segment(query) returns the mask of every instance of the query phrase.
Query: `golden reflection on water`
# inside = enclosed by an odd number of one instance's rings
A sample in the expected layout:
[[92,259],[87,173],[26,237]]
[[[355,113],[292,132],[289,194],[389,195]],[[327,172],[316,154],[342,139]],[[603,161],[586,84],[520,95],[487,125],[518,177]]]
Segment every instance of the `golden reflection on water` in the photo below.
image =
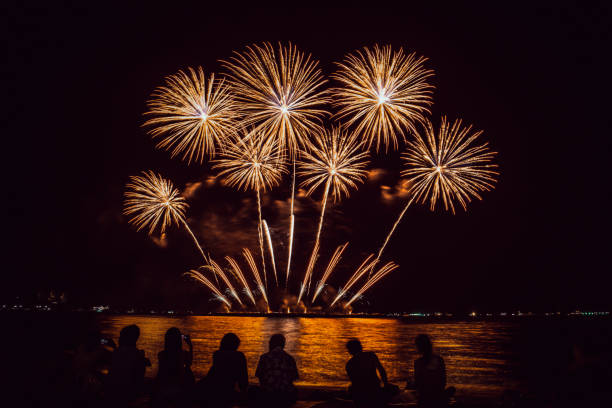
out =
[[142,331],[137,347],[144,349],[153,365],[146,375],[155,376],[157,369],[157,353],[162,350],[165,331],[174,326],[191,336],[194,347],[194,363],[192,368],[197,379],[206,374],[210,366],[213,352],[217,349],[221,338],[227,332],[235,332],[241,339],[240,350],[246,354],[250,381],[255,382],[254,372],[260,355],[267,351],[268,338],[275,333],[283,333],[287,340],[286,350],[295,357],[300,375],[298,385],[346,386],[348,382],[345,371],[345,364],[349,357],[344,345],[348,339],[355,337],[360,339],[365,349],[376,352],[387,372],[391,381],[402,387],[413,372],[413,362],[417,357],[413,342],[415,336],[420,333],[429,334],[434,342],[435,351],[445,359],[449,384],[457,387],[460,393],[497,394],[508,388],[516,388],[517,382],[512,378],[510,370],[511,359],[506,347],[510,339],[510,327],[505,323],[483,322],[414,324],[392,319],[352,318],[285,318],[209,316],[170,317],[152,316],[104,316],[99,319],[102,333],[117,340],[120,329],[128,324],[137,324]]

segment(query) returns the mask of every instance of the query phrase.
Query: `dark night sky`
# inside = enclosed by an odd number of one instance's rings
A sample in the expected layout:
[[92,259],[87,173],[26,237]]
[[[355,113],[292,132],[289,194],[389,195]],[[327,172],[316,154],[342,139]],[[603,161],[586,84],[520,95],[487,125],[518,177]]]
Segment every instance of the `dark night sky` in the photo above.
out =
[[[609,6],[552,2],[539,6],[497,2],[428,6],[421,3],[362,7],[312,8],[287,2],[282,6],[245,9],[233,3],[226,9],[170,3],[165,8],[151,9],[149,3],[119,7],[14,5],[7,9],[2,37],[8,44],[3,54],[4,110],[9,120],[3,120],[4,182],[8,182],[5,240],[8,244],[2,298],[27,297],[52,287],[66,292],[73,302],[109,302],[126,304],[207,306],[210,294],[179,275],[200,261],[184,231],[171,231],[167,249],[159,248],[143,234],[135,232],[120,215],[123,187],[129,175],[151,168],[173,179],[180,188],[211,176],[210,166],[187,166],[158,150],[140,127],[147,97],[165,76],[189,66],[201,65],[208,71],[220,71],[219,60],[251,43],[263,41],[291,41],[320,60],[325,75],[344,54],[366,45],[387,43],[428,56],[428,67],[435,69],[434,122],[443,114],[475,124],[498,153],[502,173],[497,189],[455,216],[418,207],[410,210],[386,255],[402,266],[368,294],[376,310],[560,309],[609,307],[610,194],[609,190],[611,33]],[[330,283],[338,285],[367,252],[377,249],[402,202],[381,200],[381,185],[396,186],[399,166],[398,153],[374,157],[374,167],[386,169],[381,180],[367,182],[358,193],[329,211],[323,239],[328,250],[350,239],[345,265]],[[237,240],[255,235],[253,195],[236,193],[218,185],[200,188],[190,202],[190,223],[218,257],[238,253]],[[264,209],[284,264],[286,185],[269,196]],[[310,199],[302,199],[298,221],[298,274],[311,247],[317,207]]]

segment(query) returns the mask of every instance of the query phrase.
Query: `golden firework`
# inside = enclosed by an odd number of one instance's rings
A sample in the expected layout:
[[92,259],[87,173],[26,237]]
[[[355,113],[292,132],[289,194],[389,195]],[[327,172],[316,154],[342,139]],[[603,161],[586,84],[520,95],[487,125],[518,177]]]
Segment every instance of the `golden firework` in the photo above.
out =
[[233,57],[228,61],[221,61],[229,71],[230,81],[245,117],[246,124],[255,126],[269,136],[278,139],[280,149],[287,149],[291,157],[295,156],[299,147],[308,145],[307,138],[309,133],[320,130],[322,118],[328,114],[323,105],[329,102],[326,91],[320,88],[325,82],[317,61],[300,51],[292,44],[285,45],[279,44],[277,50],[268,42],[258,45],[252,45],[241,53],[235,52]]
[[492,162],[497,153],[489,150],[488,143],[479,144],[474,143],[483,131],[471,132],[472,126],[462,127],[462,119],[456,119],[450,127],[445,117],[442,117],[440,130],[436,133],[431,122],[428,119],[424,125],[424,135],[417,133],[414,140],[408,142],[407,149],[403,156],[408,167],[401,174],[409,177],[411,197],[392,227],[377,255],[376,261],[380,258],[391,236],[401,221],[407,210],[413,202],[430,202],[430,210],[434,210],[437,202],[441,198],[444,204],[445,210],[455,213],[455,200],[466,210],[467,204],[474,198],[481,199],[480,192],[493,190],[498,173],[495,169],[499,166]]
[[[389,262],[383,266],[375,273],[370,276],[364,284],[355,294],[344,306],[346,308],[350,306],[355,300],[361,297],[364,293],[385,276],[399,267],[399,266],[392,262]],[[373,264],[372,268],[375,266]]]
[[198,66],[198,70],[189,67],[188,72],[180,71],[176,74],[166,77],[166,85],[156,89],[148,103],[149,110],[144,114],[151,117],[144,124],[148,129],[148,133],[154,138],[161,138],[155,147],[170,151],[172,158],[180,154],[182,160],[189,163],[193,161],[202,163],[206,156],[211,157],[215,156],[216,147],[221,146],[228,136],[233,134],[239,114],[228,86],[223,80],[215,80],[213,73],[207,79],[202,68]]
[[411,190],[416,202],[430,201],[430,210],[434,210],[438,200],[442,200],[445,210],[455,213],[454,201],[458,202],[465,210],[472,198],[482,199],[480,193],[491,190],[495,187],[496,177],[500,174],[495,170],[498,166],[492,161],[497,153],[490,150],[487,143],[474,144],[483,131],[471,132],[472,126],[462,127],[461,119],[455,120],[452,125],[447,122],[446,117],[442,117],[440,129],[436,133],[431,122],[427,120],[424,127],[424,136],[416,134],[414,140],[408,142],[408,147],[403,156],[408,166],[401,174],[408,177],[411,184]]
[[213,283],[204,276],[198,271],[193,269],[183,275],[188,276],[196,280],[204,285],[210,289],[213,293],[216,299],[222,302],[228,306],[228,308],[231,308],[231,304],[229,301]]
[[137,227],[138,231],[148,228],[148,234],[152,235],[156,228],[160,227],[162,233],[173,224],[183,223],[186,210],[188,206],[178,189],[174,187],[171,181],[152,171],[148,171],[139,176],[131,176],[130,181],[126,186],[124,209],[123,213],[131,217],[129,222]]
[[322,184],[326,182],[325,198],[331,186],[332,194],[334,202],[349,194],[350,188],[357,189],[357,183],[362,182],[366,175],[366,170],[368,153],[361,150],[363,143],[358,140],[355,134],[349,134],[337,127],[330,131],[326,130],[317,134],[310,152],[303,152],[299,167],[298,175],[307,177],[300,185],[307,189],[305,194],[310,195]]
[[137,227],[138,231],[148,227],[150,236],[159,225],[163,236],[167,227],[173,224],[182,224],[189,233],[206,263],[210,265],[210,261],[185,219],[185,211],[188,206],[179,190],[175,188],[170,180],[165,179],[152,171],[142,172],[142,176],[131,176],[130,181],[126,186],[124,209],[123,213],[131,217],[129,222]]
[[286,170],[282,155],[278,148],[279,142],[274,138],[266,138],[261,131],[251,131],[244,138],[232,137],[227,142],[219,159],[215,160],[214,169],[221,169],[219,176],[223,176],[226,183],[230,186],[242,190],[266,191],[279,184],[283,174]]
[[338,107],[337,118],[346,120],[346,126],[354,126],[355,132],[362,135],[367,142],[368,148],[375,144],[377,152],[383,146],[387,152],[390,146],[394,150],[398,148],[398,134],[404,136],[405,130],[416,131],[415,124],[422,121],[429,112],[428,108],[432,103],[433,86],[426,81],[433,75],[433,71],[424,68],[425,57],[417,57],[414,53],[406,55],[402,48],[393,52],[390,45],[380,47],[377,43],[371,48],[366,47],[346,56],[342,63],[337,63],[338,71],[331,76],[338,81],[340,86],[333,89],[334,105]]

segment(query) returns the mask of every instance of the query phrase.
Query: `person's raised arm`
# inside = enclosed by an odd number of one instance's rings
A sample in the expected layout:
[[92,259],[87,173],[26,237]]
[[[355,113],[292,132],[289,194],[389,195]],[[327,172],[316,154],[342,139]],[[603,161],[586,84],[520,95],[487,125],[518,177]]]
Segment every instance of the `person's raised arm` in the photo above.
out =
[[385,386],[388,382],[387,374],[384,368],[380,362],[375,353],[374,355],[375,359],[376,367],[378,371],[382,381]]

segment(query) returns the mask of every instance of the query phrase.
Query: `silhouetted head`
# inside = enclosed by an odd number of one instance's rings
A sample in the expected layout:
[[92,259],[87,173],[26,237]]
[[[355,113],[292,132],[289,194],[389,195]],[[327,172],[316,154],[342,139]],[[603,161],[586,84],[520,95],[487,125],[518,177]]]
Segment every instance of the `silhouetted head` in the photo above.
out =
[[286,339],[282,334],[278,333],[273,335],[272,335],[269,342],[269,350],[273,350],[277,347],[279,347],[283,350],[286,343]]
[[220,347],[219,348],[220,350],[229,351],[236,351],[240,345],[240,341],[239,337],[235,334],[230,332],[224,335],[220,343]]
[[348,351],[351,355],[355,355],[363,350],[361,342],[358,339],[355,338],[351,339],[346,343],[346,347]]
[[130,325],[121,329],[119,339],[119,346],[130,347],[135,347],[140,334],[140,328],[136,325]]
[[168,329],[165,335],[165,343],[164,350],[171,352],[177,352],[182,350],[182,338],[180,330],[175,327],[171,327],[173,328]]
[[419,334],[415,339],[415,343],[418,353],[426,357],[428,357],[432,355],[432,344],[428,336],[424,334]]

